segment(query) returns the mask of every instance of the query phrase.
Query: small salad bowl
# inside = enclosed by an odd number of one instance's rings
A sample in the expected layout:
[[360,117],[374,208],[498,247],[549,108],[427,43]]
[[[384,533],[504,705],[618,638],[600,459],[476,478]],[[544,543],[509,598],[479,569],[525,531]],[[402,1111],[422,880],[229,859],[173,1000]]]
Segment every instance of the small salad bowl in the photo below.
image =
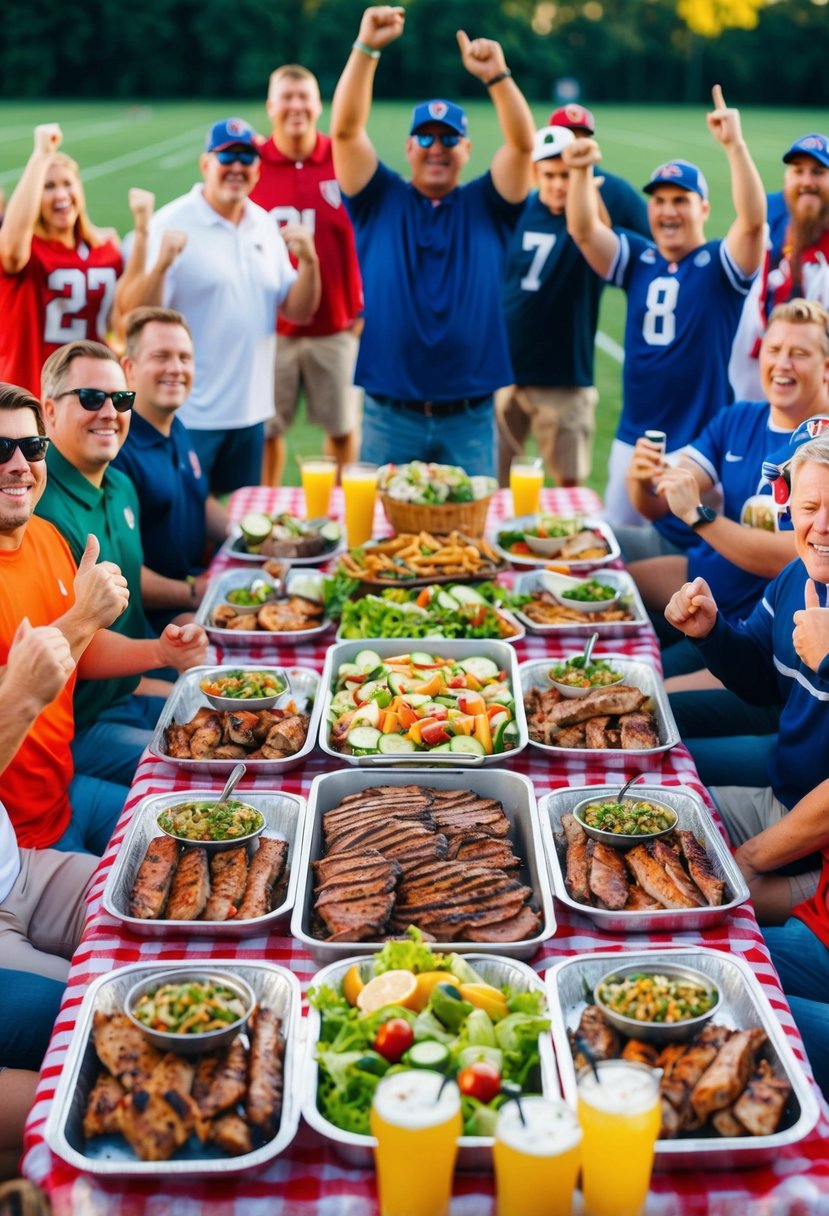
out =
[[[171,1051],[180,1055],[198,1055],[230,1044],[245,1027],[256,1006],[256,996],[249,984],[238,976],[220,972],[190,968],[170,971],[139,982],[130,989],[125,998],[124,1011],[130,1022],[139,1029],[151,1045],[164,1052]],[[226,1021],[216,1028],[203,1031],[186,1028],[198,1006],[198,989],[202,990],[205,1005],[218,1003],[225,1011]],[[187,1009],[184,1013],[175,998],[175,989],[194,988],[187,998]],[[164,1000],[160,1006],[152,999],[163,990],[169,991],[171,1000]],[[169,1020],[170,1029],[160,1029],[159,1024]]]
[[654,840],[673,831],[677,823],[677,814],[672,808],[648,798],[635,798],[625,795],[621,801],[626,808],[630,806],[632,815],[647,814],[647,808],[653,808],[654,813],[666,821],[667,826],[650,831],[638,831],[634,833],[625,833],[609,829],[602,829],[587,822],[585,815],[592,808],[619,805],[618,799],[611,795],[601,798],[594,795],[579,802],[573,809],[573,816],[587,835],[594,840],[618,849],[627,849],[639,844]]
[[[594,1002],[614,1029],[627,1037],[660,1045],[685,1041],[691,1038],[715,1015],[721,1004],[721,994],[709,977],[700,971],[666,961],[617,967],[600,978],[593,991]],[[677,1008],[677,1021],[654,1020],[649,1014],[664,1016],[664,999]],[[619,1003],[625,1003],[629,1014],[619,1012]],[[702,1012],[692,1012],[702,1006]]]
[[[583,698],[598,688],[611,687],[624,681],[624,673],[615,668],[605,658],[590,659],[585,668],[583,652],[569,656],[560,663],[553,663],[546,673],[550,684],[558,690],[564,698],[571,699]],[[613,677],[602,682],[583,684],[566,682],[578,679],[581,672],[592,673],[591,672],[611,672]]]
[[[551,558],[558,555],[569,538],[581,530],[583,522],[580,516],[562,518],[544,515],[537,517],[537,521],[534,525],[534,531],[525,531],[524,540],[532,552],[540,556]],[[542,537],[535,534],[538,529],[544,529],[549,526],[553,526],[563,531],[563,535]]]
[[602,582],[599,578],[581,579],[568,579],[569,586],[550,584],[548,588],[557,601],[564,606],[585,614],[603,611],[613,608],[621,597],[621,589]]
[[[290,688],[289,678],[283,669],[275,668],[259,669],[255,668],[223,667],[205,671],[200,682],[200,688],[214,709],[232,712],[242,710],[256,712],[274,707],[277,702]],[[274,690],[256,695],[257,686],[261,689],[263,685]]]
[[[187,801],[165,808],[156,818],[159,830],[188,848],[200,847],[210,854],[241,846],[246,848],[263,833],[265,825],[265,819],[261,812],[251,805],[234,798],[228,799],[223,805],[228,809],[223,813],[211,814],[220,803],[215,794],[200,795],[195,791]],[[230,835],[225,833],[233,830],[233,820],[238,812],[251,826],[240,834]]]

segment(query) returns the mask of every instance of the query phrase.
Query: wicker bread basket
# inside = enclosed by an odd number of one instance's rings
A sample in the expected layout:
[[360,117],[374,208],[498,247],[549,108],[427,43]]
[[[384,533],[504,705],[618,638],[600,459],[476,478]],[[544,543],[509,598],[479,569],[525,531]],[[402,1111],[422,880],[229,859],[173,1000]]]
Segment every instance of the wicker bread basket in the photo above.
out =
[[488,509],[492,494],[469,502],[426,505],[402,501],[381,493],[380,497],[386,517],[396,533],[418,533],[422,531],[443,535],[456,529],[472,537],[483,537]]

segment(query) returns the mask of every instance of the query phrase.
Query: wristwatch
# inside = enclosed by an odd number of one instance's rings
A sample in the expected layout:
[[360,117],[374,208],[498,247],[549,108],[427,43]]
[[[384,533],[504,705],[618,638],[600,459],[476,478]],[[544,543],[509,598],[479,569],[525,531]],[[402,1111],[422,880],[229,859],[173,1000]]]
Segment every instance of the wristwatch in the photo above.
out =
[[697,518],[688,525],[694,531],[704,524],[714,521],[717,517],[717,513],[713,508],[699,503],[696,507]]

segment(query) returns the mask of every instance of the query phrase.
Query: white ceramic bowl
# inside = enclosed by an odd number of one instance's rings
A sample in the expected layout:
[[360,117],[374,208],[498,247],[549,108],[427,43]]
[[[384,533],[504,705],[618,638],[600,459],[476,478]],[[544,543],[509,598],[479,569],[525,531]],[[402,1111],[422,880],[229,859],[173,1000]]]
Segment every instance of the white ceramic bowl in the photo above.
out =
[[[559,664],[553,662],[547,670],[547,678],[550,684],[558,690],[565,699],[582,699],[599,687],[611,688],[615,685],[623,683],[625,678],[623,671],[618,673],[618,677],[611,684],[599,686],[576,687],[561,682],[552,675],[553,668]],[[579,653],[567,656],[563,662],[570,663],[575,659],[581,657],[581,651]],[[591,663],[600,661],[603,656],[595,656],[591,659]]]
[[[551,593],[559,603],[566,607],[585,614],[603,611],[614,607],[621,597],[621,590],[607,585],[609,594],[607,598],[599,601],[590,600],[586,601],[570,598],[566,593],[567,589],[563,587],[551,589]],[[584,579],[574,585],[582,585],[587,582],[602,580]]]
[[[201,691],[213,707],[218,710],[233,712],[243,710],[254,712],[272,708],[276,705],[277,701],[289,691],[290,683],[286,673],[282,669],[270,668],[259,668],[252,665],[244,667],[237,665],[207,670],[201,678],[200,685]],[[274,695],[256,698],[248,698],[218,695],[206,691],[204,687],[205,682],[209,684],[240,671],[247,671],[275,676],[281,685],[280,690]]]

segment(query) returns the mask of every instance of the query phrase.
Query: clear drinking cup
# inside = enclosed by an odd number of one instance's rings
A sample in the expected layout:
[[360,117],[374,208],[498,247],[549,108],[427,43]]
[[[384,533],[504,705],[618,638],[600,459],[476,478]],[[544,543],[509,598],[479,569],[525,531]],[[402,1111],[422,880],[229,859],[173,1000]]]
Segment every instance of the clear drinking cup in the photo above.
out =
[[341,479],[345,508],[345,517],[348,545],[351,548],[361,545],[372,538],[375,505],[377,490],[377,466],[358,462],[345,465]]
[[585,1216],[640,1216],[647,1197],[653,1163],[655,1145],[661,1123],[661,1106],[659,1086],[661,1071],[641,1064],[619,1059],[597,1062],[598,1079],[591,1068],[582,1070],[578,1078],[578,1117],[583,1131],[582,1150],[582,1183]]
[[371,1131],[377,1142],[375,1149],[380,1216],[448,1216],[458,1139],[462,1132],[460,1094],[455,1083],[444,1084],[444,1075],[428,1070],[410,1070],[387,1076],[380,1081],[375,1092],[370,1118]]
[[496,1180],[497,1216],[570,1216],[573,1194],[580,1166],[582,1133],[575,1113],[565,1103],[537,1097],[528,1097],[521,1100],[521,1112],[516,1102],[508,1102],[500,1110],[496,1127],[493,1157]]
[[543,464],[541,460],[523,456],[517,456],[512,459],[510,470],[510,489],[512,494],[514,515],[518,517],[539,513],[540,508],[540,493],[543,486],[544,476]]
[[320,456],[297,456],[300,466],[301,482],[305,497],[306,507],[306,518],[311,519],[329,516],[331,492],[336,482],[337,464],[335,458]]

